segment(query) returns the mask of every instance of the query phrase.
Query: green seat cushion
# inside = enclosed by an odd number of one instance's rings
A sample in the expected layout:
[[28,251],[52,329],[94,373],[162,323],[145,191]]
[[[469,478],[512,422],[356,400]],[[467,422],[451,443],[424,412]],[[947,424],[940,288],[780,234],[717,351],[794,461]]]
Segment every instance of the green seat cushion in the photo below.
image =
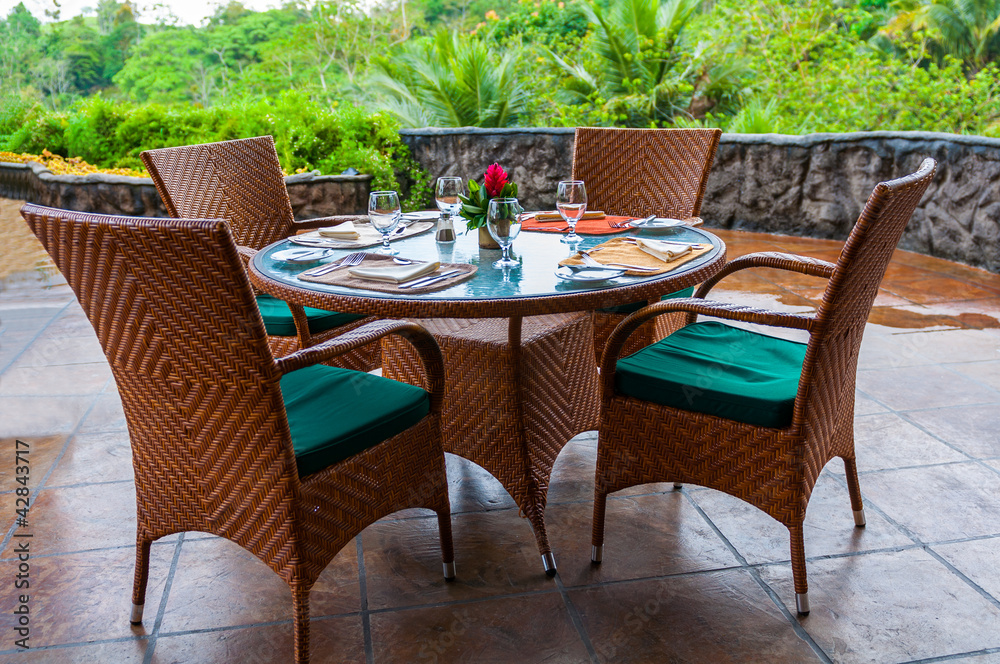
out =
[[[265,294],[257,295],[257,303],[268,335],[277,336],[296,336],[297,332],[289,305],[284,301]],[[306,307],[304,309],[308,320],[309,330],[313,335],[361,319],[361,315],[334,312]]]
[[405,430],[419,421],[429,412],[430,402],[428,393],[423,389],[370,374],[322,365],[314,365],[283,375],[280,382],[300,478],[316,472],[365,450]]
[[[599,313],[628,315],[646,306],[647,302],[640,301],[606,308],[598,309]],[[694,286],[662,296],[660,301],[670,299],[692,297],[694,294]]]
[[662,340],[620,360],[617,365],[616,386],[618,392],[643,400],[680,409],[708,414],[759,426],[782,428],[790,424],[807,344],[776,338],[716,322],[704,322],[689,325]]

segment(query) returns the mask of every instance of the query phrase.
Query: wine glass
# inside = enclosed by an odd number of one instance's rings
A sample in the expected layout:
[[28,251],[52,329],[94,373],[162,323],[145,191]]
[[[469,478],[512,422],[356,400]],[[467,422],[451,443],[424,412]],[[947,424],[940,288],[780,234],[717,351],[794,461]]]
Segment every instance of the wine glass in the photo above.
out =
[[374,191],[369,195],[369,216],[372,226],[382,234],[382,244],[377,253],[385,255],[397,255],[399,251],[391,247],[389,241],[390,235],[400,222],[401,214],[401,209],[397,192],[393,191]]
[[455,240],[455,235],[451,217],[461,211],[461,202],[459,197],[464,191],[463,178],[448,176],[438,178],[435,190],[435,201],[438,208],[441,212],[441,216],[436,239],[440,242],[450,242]]
[[587,196],[583,181],[562,181],[558,183],[556,207],[559,212],[570,228],[570,233],[560,240],[565,243],[575,243],[581,241],[582,237],[576,234],[576,224],[584,215],[587,205]]
[[510,247],[513,241],[519,233],[521,228],[521,216],[523,209],[516,198],[493,198],[489,203],[487,214],[487,225],[488,231],[501,247],[502,251],[501,259],[493,263],[494,267],[500,269],[518,266],[519,262],[509,256]]

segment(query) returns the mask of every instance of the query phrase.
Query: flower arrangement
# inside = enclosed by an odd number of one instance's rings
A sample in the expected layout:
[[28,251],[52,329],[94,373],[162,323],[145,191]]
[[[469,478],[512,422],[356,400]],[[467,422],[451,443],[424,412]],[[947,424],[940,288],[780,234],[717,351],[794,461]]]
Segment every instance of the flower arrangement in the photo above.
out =
[[516,184],[510,181],[508,175],[498,163],[493,163],[486,171],[484,177],[484,183],[481,185],[471,178],[468,183],[469,195],[459,197],[462,203],[461,216],[467,220],[466,226],[469,230],[486,227],[486,217],[490,200],[494,198],[517,197],[518,188]]

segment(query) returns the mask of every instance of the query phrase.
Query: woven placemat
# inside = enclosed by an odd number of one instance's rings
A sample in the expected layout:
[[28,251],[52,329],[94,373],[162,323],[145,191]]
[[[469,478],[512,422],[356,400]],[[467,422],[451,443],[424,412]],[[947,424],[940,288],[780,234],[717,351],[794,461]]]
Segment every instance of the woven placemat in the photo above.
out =
[[[453,270],[460,270],[457,274],[437,282],[425,288],[400,288],[400,284],[389,282],[358,278],[350,274],[350,268],[343,268],[315,277],[305,276],[305,273],[317,268],[315,266],[299,274],[298,278],[304,281],[397,294],[415,294],[431,292],[444,289],[471,278],[478,269],[475,265],[465,264],[442,263],[436,272],[420,278],[428,278],[436,274],[441,274]],[[395,265],[391,257],[376,254],[366,253],[361,265],[367,268],[388,267]]]
[[[627,238],[615,238],[599,245],[590,251],[590,257],[603,264],[619,263],[652,268],[662,268],[655,271],[628,270],[625,274],[635,276],[649,276],[666,273],[713,249],[711,243],[692,243],[699,245],[692,252],[666,263],[645,252]],[[559,265],[578,266],[585,265],[578,253],[561,261]]]
[[[290,242],[305,246],[339,249],[357,249],[382,245],[382,235],[369,223],[355,223],[354,227],[360,236],[357,240],[344,240],[332,238],[324,238],[319,235],[318,230],[297,235],[289,238]],[[418,221],[410,224],[401,232],[394,231],[390,236],[390,242],[420,234],[431,230],[436,224],[432,221]]]

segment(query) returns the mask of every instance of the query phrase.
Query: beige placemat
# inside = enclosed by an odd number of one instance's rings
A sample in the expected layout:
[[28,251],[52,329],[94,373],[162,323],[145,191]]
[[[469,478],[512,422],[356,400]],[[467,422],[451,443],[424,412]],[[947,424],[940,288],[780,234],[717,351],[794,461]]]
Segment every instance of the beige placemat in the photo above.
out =
[[[421,278],[429,278],[436,274],[441,274],[453,270],[461,270],[457,274],[435,283],[425,288],[400,288],[400,284],[388,282],[358,278],[349,273],[350,268],[343,268],[315,277],[305,276],[305,273],[317,268],[315,266],[299,274],[298,278],[304,281],[397,294],[415,294],[431,292],[444,289],[471,278],[478,269],[475,265],[463,264],[442,263],[436,272]],[[367,253],[361,264],[365,267],[389,267],[395,264],[391,257]]]
[[[614,238],[590,250],[590,257],[603,264],[620,263],[652,268],[662,268],[655,271],[646,271],[628,270],[625,274],[635,276],[650,276],[668,272],[711,250],[713,245],[707,242],[697,243],[699,247],[694,249],[689,253],[679,258],[669,262],[664,262],[645,252],[626,238]],[[578,253],[560,262],[559,265],[576,266],[584,265]]]
[[[354,223],[355,229],[361,237],[355,240],[344,240],[332,238],[324,238],[319,235],[318,230],[294,236],[288,239],[293,243],[306,246],[339,249],[356,249],[382,245],[382,234],[369,223]],[[436,223],[432,221],[418,221],[410,224],[401,232],[394,231],[390,236],[390,242],[420,234],[432,229]]]

